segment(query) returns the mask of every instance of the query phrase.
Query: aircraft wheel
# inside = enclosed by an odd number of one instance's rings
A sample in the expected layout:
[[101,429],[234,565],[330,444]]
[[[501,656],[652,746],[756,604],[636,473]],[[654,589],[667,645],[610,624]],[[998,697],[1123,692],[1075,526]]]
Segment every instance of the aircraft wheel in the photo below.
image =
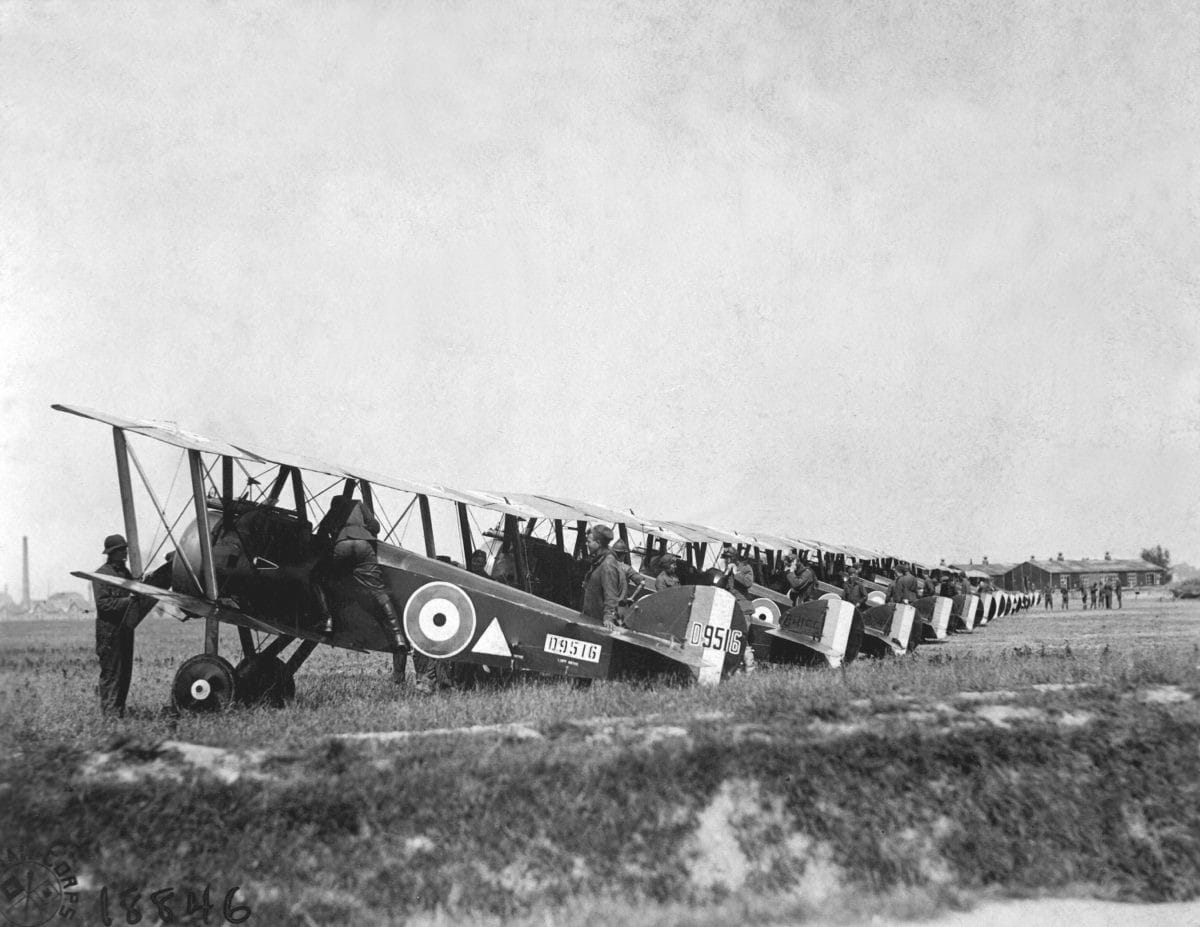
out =
[[236,682],[236,697],[240,703],[248,705],[267,705],[274,708],[281,708],[295,697],[295,682],[293,673],[282,660],[274,656],[259,654],[242,660],[234,671]]
[[236,691],[236,678],[232,667],[226,659],[216,655],[201,654],[190,658],[182,664],[176,674],[172,688],[173,703],[177,709],[195,712],[211,712],[224,710],[232,704]]

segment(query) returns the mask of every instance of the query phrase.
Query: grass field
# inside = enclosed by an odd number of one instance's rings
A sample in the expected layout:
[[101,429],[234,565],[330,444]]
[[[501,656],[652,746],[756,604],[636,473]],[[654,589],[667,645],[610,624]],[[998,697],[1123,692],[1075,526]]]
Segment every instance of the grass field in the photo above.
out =
[[[549,682],[423,698],[389,683],[387,657],[318,650],[298,676],[296,703],[284,711],[238,709],[220,716],[174,716],[163,708],[177,664],[199,650],[203,629],[155,617],[142,624],[128,718],[108,721],[97,712],[90,623],[53,622],[0,625],[0,792],[6,845],[35,849],[55,840],[70,841],[85,885],[81,903],[90,917],[100,886],[238,886],[257,923],[388,923],[414,917],[435,922],[656,923],[795,922],[815,918],[852,921],[878,911],[917,917],[986,897],[1051,893],[1154,900],[1200,898],[1200,602],[1137,601],[1121,611],[1021,613],[899,661],[856,663],[844,671],[768,670],[709,689],[598,684],[584,691]],[[409,732],[389,739],[339,737],[362,732]],[[201,755],[173,743],[221,748]]]

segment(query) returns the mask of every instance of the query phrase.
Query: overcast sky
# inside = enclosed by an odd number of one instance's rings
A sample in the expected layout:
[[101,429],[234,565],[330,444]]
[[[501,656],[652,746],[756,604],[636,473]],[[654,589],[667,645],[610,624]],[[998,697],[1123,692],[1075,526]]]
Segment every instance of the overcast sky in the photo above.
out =
[[31,537],[33,590],[81,588],[66,572],[99,565],[102,536],[121,527],[110,433],[105,427],[50,411],[50,402],[76,403],[455,485],[550,492],[632,507],[656,516],[877,546],[918,560],[1126,555],[1160,542],[1179,560],[1200,561],[1200,10],[1194,3],[1063,2],[529,3],[0,3],[0,337],[3,341],[0,579],[20,594],[20,535]]

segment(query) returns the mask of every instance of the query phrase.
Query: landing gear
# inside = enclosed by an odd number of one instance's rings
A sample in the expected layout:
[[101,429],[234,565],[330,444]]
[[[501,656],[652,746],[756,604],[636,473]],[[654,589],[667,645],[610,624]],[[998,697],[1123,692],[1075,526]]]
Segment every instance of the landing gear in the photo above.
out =
[[295,698],[295,683],[294,674],[287,664],[274,655],[260,653],[243,659],[234,670],[236,681],[236,697],[238,702],[250,706],[265,705],[279,709]]
[[172,702],[177,711],[208,712],[225,710],[235,703],[249,706],[262,705],[277,708],[283,707],[295,698],[295,674],[317,645],[315,640],[303,640],[285,662],[280,655],[296,638],[280,635],[260,651],[255,649],[252,637],[247,632],[242,635],[244,657],[235,670],[227,660],[215,654],[201,654],[186,660],[179,668],[172,687]]
[[176,673],[172,688],[172,702],[178,710],[197,712],[212,712],[224,710],[232,704],[237,690],[236,679],[233,668],[228,661],[218,655],[200,654],[185,661]]

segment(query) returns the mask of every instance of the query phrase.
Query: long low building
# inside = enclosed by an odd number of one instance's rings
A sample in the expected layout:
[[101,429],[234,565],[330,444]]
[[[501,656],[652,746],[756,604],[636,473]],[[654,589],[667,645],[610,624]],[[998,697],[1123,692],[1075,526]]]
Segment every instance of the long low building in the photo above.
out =
[[1113,559],[1107,556],[1103,559],[1065,560],[1060,553],[1058,558],[1050,560],[1030,559],[1011,567],[1001,578],[1000,584],[1007,590],[1017,591],[1066,588],[1074,590],[1097,583],[1114,582],[1125,588],[1144,588],[1164,585],[1166,569],[1144,560]]

